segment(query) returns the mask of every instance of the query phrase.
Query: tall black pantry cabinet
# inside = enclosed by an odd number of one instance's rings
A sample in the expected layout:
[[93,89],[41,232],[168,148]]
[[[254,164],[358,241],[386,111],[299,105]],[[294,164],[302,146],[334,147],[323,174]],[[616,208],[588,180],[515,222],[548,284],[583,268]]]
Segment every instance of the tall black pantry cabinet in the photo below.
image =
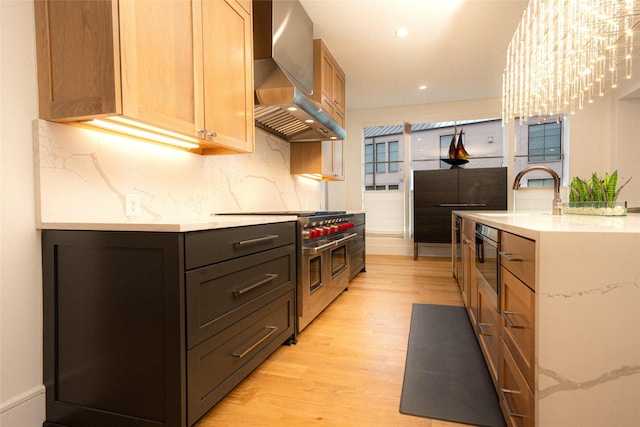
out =
[[417,255],[417,243],[451,243],[451,213],[455,210],[505,210],[507,206],[507,177],[506,168],[502,167],[494,168],[460,168],[414,171],[413,217],[414,221],[414,259]]

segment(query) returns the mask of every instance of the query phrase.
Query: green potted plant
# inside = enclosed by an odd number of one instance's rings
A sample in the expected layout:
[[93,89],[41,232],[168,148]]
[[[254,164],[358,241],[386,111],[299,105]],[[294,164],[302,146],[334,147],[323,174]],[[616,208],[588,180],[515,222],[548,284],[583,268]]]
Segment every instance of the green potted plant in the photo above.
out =
[[626,215],[626,202],[618,202],[617,199],[620,192],[632,178],[627,179],[622,185],[618,186],[618,174],[616,169],[612,174],[606,173],[604,178],[600,178],[595,171],[589,179],[584,179],[577,177],[573,178],[570,186],[569,197],[569,203],[566,203],[563,208],[563,213],[570,214],[616,216]]

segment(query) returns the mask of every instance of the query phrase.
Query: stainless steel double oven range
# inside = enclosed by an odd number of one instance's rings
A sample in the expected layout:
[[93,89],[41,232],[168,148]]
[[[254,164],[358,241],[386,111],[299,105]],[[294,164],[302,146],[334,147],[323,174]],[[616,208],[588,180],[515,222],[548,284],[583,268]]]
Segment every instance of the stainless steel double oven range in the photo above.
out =
[[349,242],[357,238],[358,234],[354,230],[354,215],[341,211],[314,211],[312,212],[266,212],[242,213],[238,215],[288,215],[297,217],[297,296],[297,332],[301,331],[331,303],[343,291],[348,287],[350,257]]

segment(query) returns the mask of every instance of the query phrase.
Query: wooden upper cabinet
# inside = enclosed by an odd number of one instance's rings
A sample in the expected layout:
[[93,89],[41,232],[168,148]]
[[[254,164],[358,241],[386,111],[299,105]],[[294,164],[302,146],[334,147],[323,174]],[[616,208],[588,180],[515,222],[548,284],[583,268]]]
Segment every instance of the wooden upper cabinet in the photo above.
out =
[[254,151],[254,137],[255,133],[254,112],[252,33],[252,18],[245,8],[251,8],[251,4],[245,1],[227,0],[203,0],[202,5],[203,30],[202,43],[204,78],[204,95],[205,129],[214,133],[213,141],[235,150],[249,152]]
[[344,127],[345,109],[345,75],[321,38],[314,40],[314,86],[312,98],[316,101],[320,103],[324,111],[336,121],[340,126]]
[[252,35],[250,5],[246,0],[175,0],[164,2],[145,0],[123,0],[57,1],[35,0],[40,108],[40,118],[64,122],[116,116],[131,120],[138,125],[148,125],[201,141],[199,148],[192,151],[204,154],[235,152],[252,152],[254,148]]
[[195,23],[191,0],[174,0],[166,2],[120,0],[119,7],[122,83],[122,115],[176,132],[198,138],[196,130],[203,128],[202,114],[195,99],[200,78],[194,71],[196,52],[194,52],[194,33],[198,27]]
[[290,143],[290,170],[291,174],[303,175],[317,180],[332,181],[339,181],[344,180],[344,144],[342,140],[327,140],[325,141],[299,142],[294,142]]

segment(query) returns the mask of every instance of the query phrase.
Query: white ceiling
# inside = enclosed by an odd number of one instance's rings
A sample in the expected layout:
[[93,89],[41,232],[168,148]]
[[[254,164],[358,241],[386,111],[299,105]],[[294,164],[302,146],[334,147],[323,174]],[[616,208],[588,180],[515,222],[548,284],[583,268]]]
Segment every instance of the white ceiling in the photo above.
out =
[[[505,66],[507,47],[527,5],[529,0],[299,0],[314,23],[314,37],[323,39],[345,72],[347,81],[347,108],[354,109],[441,102],[502,96],[502,73]],[[399,27],[406,27],[410,33],[405,39],[396,38],[394,32]],[[422,84],[427,85],[426,91],[417,89]]]

